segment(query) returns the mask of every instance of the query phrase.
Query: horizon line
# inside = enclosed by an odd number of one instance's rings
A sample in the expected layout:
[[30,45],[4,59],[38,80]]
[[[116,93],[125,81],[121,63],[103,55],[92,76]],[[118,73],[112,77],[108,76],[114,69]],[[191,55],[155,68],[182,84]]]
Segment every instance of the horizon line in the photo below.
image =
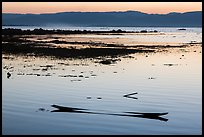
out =
[[183,14],[181,13],[194,12],[202,12],[202,10],[198,11],[200,10],[191,11],[179,12],[171,11],[173,12],[163,13],[148,13],[140,11],[134,10],[119,10],[121,11],[117,10],[119,11],[67,11],[53,12],[36,13],[21,13],[7,12],[2,12],[2,14],[26,14],[24,15],[29,14],[37,15],[46,14],[50,14],[63,13],[67,13],[69,12],[78,13],[76,12],[81,13],[79,12],[84,13],[102,13],[117,12],[138,12],[148,14],[155,14],[153,15],[158,14],[163,15],[173,13],[179,13]]

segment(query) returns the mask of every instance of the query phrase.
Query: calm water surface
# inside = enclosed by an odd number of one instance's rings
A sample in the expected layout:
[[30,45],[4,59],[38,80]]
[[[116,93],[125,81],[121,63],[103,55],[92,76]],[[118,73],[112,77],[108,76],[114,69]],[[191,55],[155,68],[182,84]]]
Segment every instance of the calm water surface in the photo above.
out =
[[[32,30],[37,28],[41,28],[49,30],[57,29],[68,30],[84,30],[101,31],[105,31],[116,30],[120,29],[126,31],[139,31],[143,30],[152,31],[157,30],[158,32],[159,33],[147,34],[149,33],[139,34],[135,34],[115,35],[100,35],[96,34],[74,35],[60,35],[60,39],[66,40],[81,41],[86,41],[105,42],[115,44],[123,44],[127,46],[130,45],[182,45],[188,43],[194,42],[198,43],[202,43],[202,29],[201,27],[195,28],[196,27],[192,28],[189,27],[185,28],[187,30],[178,30],[181,28],[171,27],[79,27],[59,26],[29,26],[2,26],[2,28],[17,28],[25,30],[28,29]],[[48,40],[45,35],[44,39],[45,38],[44,40]],[[54,35],[54,37],[59,37],[59,34],[58,36]]]
[[[72,134],[76,135],[85,134],[96,134],[100,135],[115,134],[120,135],[124,134],[145,135],[149,134],[158,135],[163,134],[174,135],[178,134],[183,135],[202,134],[202,46],[190,46],[192,47],[171,49],[167,52],[148,53],[136,53],[131,55],[131,57],[121,57],[119,61],[115,64],[107,65],[99,64],[97,59],[57,59],[49,57],[43,57],[6,55],[2,54],[2,132],[4,135],[15,134],[19,135],[26,134],[50,134]],[[119,38],[119,42],[129,45],[133,43],[146,44],[174,44],[178,45],[193,41],[202,42],[202,28],[189,28],[185,31],[178,31],[177,28],[145,28],[147,30],[156,30],[164,32],[166,34],[149,36],[143,35],[121,35],[115,36],[99,35],[79,35],[77,40],[93,39],[98,40],[97,37],[101,40],[106,42]],[[160,117],[167,119],[167,121],[137,117],[120,116],[106,114],[123,114],[126,112],[159,112],[168,112],[168,114]],[[98,114],[83,113],[51,112],[56,109],[50,106],[54,104],[69,107],[87,109],[92,112],[97,112]],[[90,30],[112,30],[112,27],[104,28],[96,27],[96,28],[91,27]],[[144,28],[135,28],[127,27],[119,29],[132,30],[143,30]],[[136,92],[139,94],[130,95],[132,98],[123,97],[124,95]],[[11,76],[6,75],[9,72]]]
[[[19,56],[13,56],[3,55],[2,66],[2,121],[2,130],[3,134],[187,134],[202,134],[202,102],[202,77],[202,54],[200,45],[183,50],[179,49],[175,49],[170,52],[154,53],[148,54],[140,53],[132,54],[132,58],[123,58],[115,64],[109,65],[103,65],[95,62],[95,60],[88,59],[82,60],[73,60],[69,59],[63,60],[46,58]],[[51,107],[52,104],[63,105],[61,106],[89,109],[95,112],[107,113],[140,112],[170,112],[162,117],[168,119],[167,121],[135,117],[128,117],[99,114],[71,113],[61,112],[50,112],[56,108]],[[139,93],[131,96],[139,99],[127,98],[123,97],[125,94],[136,92]],[[75,75],[78,77],[60,77],[63,75]],[[11,77],[7,78],[6,72],[11,72]],[[54,65],[51,67],[42,67],[46,65]],[[83,78],[78,76],[83,74]],[[38,76],[30,74],[39,74]],[[164,64],[172,64],[170,66]]]

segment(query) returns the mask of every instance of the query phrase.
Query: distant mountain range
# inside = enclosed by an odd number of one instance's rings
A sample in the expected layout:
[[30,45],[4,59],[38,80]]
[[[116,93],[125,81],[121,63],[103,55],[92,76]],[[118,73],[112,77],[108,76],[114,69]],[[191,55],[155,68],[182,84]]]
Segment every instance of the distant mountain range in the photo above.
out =
[[96,26],[101,27],[112,26],[129,27],[127,26],[134,27],[144,27],[142,26],[149,27],[202,27],[202,11],[187,12],[183,13],[178,13],[174,12],[166,14],[149,14],[136,11],[131,11],[117,12],[113,11],[115,12],[62,12],[58,13],[40,14],[20,14],[6,13],[2,13],[2,25],[23,25],[34,26],[55,25],[78,26]]

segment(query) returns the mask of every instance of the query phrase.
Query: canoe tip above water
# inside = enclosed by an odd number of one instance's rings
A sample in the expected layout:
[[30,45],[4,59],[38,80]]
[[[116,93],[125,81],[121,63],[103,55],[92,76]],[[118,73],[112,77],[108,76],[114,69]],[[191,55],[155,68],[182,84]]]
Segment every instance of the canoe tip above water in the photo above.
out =
[[150,113],[149,111],[149,113],[135,112],[125,112],[128,113],[135,114],[146,115],[157,116],[166,115],[170,112],[158,113]]

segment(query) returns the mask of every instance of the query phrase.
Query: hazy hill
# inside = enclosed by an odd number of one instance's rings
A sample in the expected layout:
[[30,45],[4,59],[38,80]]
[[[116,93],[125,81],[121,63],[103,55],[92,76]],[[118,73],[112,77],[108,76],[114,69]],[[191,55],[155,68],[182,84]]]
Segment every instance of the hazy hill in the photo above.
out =
[[139,26],[169,26],[174,27],[172,26],[179,27],[201,27],[202,25],[202,11],[189,12],[183,13],[177,13],[175,12],[167,14],[148,14],[136,11],[126,11],[124,12],[63,12],[59,13],[41,14],[18,14],[6,13],[2,13],[2,25],[54,25],[58,24],[58,25],[81,26]]

